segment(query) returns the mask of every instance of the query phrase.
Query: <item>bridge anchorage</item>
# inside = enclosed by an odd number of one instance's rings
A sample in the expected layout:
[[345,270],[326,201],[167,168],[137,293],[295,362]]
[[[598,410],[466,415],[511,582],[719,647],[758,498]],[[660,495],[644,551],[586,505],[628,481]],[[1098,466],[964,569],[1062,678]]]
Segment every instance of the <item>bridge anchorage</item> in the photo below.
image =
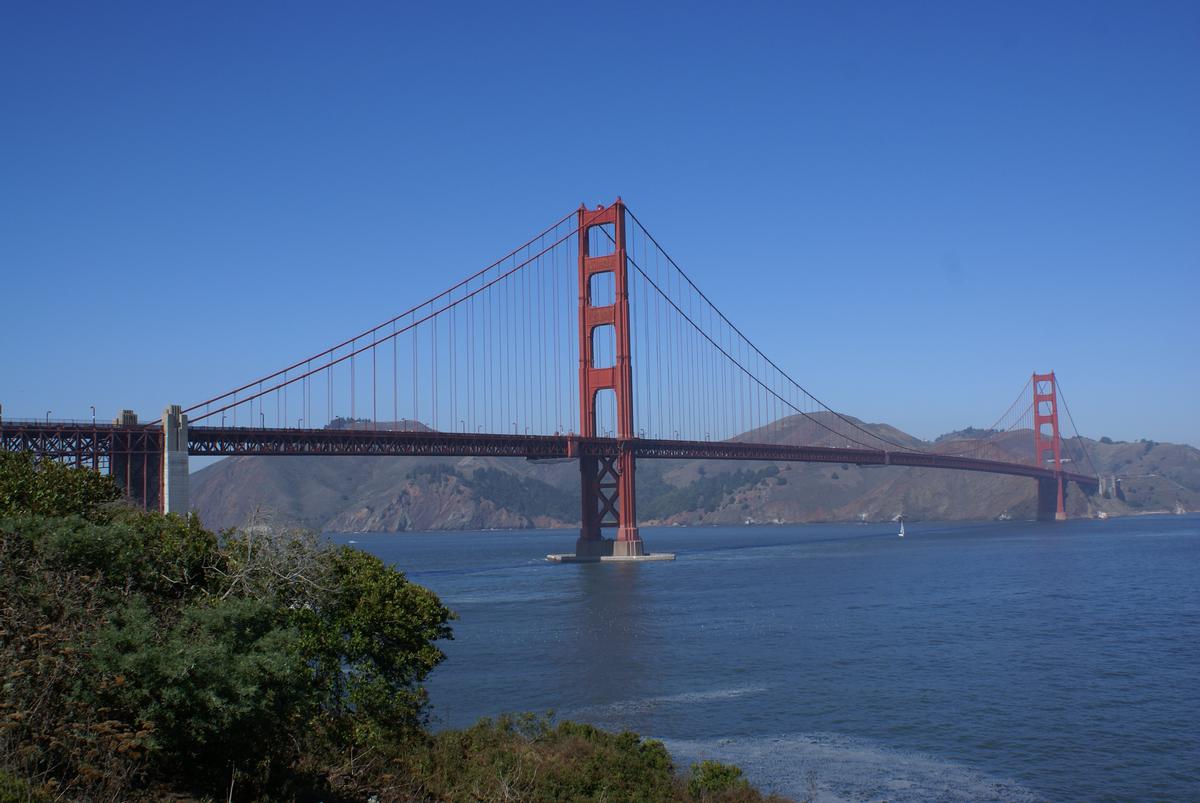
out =
[[[111,474],[136,504],[173,513],[190,511],[187,456],[264,455],[420,456],[576,460],[580,470],[580,529],[574,554],[547,556],[558,562],[669,560],[673,555],[648,553],[638,530],[636,464],[639,459],[788,461],[963,470],[1024,477],[1036,481],[1038,519],[1065,520],[1068,484],[1094,494],[1100,483],[1076,429],[1074,443],[1061,437],[1059,403],[1071,418],[1055,373],[1035,374],[991,428],[944,443],[905,442],[824,405],[748,339],[693,282],[620,199],[610,205],[575,210],[498,261],[399,315],[336,345],[190,407],[168,406],[160,422],[141,423],[127,410],[114,423],[4,420],[0,409],[0,450],[23,451]],[[1026,434],[1032,430],[1034,451],[1028,454]],[[1077,473],[1086,459],[1092,471]]]

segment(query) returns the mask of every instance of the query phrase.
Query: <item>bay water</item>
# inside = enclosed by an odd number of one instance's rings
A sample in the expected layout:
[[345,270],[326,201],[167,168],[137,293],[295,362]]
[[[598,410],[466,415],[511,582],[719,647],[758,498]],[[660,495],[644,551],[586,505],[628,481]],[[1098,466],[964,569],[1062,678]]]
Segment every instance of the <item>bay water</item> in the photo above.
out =
[[675,563],[549,565],[546,553],[573,551],[576,531],[559,530],[410,534],[334,534],[330,537],[376,554],[437,593],[459,616],[443,662],[427,681],[435,727],[461,727],[503,712],[541,711],[664,740],[681,766],[706,758],[739,764],[758,786],[800,799],[918,801],[1200,800],[1200,515],[1064,522],[911,523],[903,540],[892,524],[642,529],[649,549],[677,553]]

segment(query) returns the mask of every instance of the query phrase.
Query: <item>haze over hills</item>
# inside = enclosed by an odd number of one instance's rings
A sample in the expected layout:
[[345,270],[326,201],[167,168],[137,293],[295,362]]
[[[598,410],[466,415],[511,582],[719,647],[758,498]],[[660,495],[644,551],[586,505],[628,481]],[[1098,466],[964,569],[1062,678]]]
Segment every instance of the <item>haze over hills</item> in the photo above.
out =
[[[267,510],[283,520],[325,531],[412,531],[579,526],[578,471],[575,461],[535,462],[512,458],[283,457],[229,457],[192,475],[193,502],[206,525],[219,528],[241,525],[257,510]],[[745,524],[889,520],[901,513],[914,520],[1031,519],[1036,511],[1036,483],[1026,478],[950,470],[822,464],[697,460],[643,460],[638,463],[638,516],[641,524]],[[1128,515],[1146,512],[1200,509],[1200,450],[1190,446],[1147,441],[1113,442],[1082,440],[1099,474],[1121,478],[1120,493],[1088,496],[1072,485],[1065,504],[1070,516]],[[971,447],[975,456],[1004,460],[1028,460],[1033,436],[1029,430],[989,434],[967,429],[926,443],[893,427],[851,420],[865,429],[907,447],[954,453]],[[795,415],[759,432],[747,432],[739,439],[834,446],[846,444],[815,421]],[[1074,470],[1091,474],[1090,465],[1070,466]]]

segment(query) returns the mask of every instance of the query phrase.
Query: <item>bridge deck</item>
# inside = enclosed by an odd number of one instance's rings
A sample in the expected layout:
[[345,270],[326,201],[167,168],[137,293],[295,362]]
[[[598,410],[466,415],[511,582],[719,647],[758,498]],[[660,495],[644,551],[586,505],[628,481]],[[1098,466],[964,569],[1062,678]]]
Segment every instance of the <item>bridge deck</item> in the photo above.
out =
[[[612,438],[580,438],[568,435],[521,435],[356,429],[288,429],[192,426],[188,434],[188,452],[193,456],[280,455],[412,456],[486,456],[537,459],[573,458],[581,456],[616,456],[623,442]],[[654,459],[706,459],[838,463],[962,470],[1021,476],[1036,479],[1055,479],[1054,470],[1027,464],[922,452],[748,443],[737,441],[690,441],[634,439],[626,442],[636,457]],[[31,451],[46,456],[91,464],[94,456],[114,453],[141,454],[162,451],[162,430],[158,424],[128,428],[105,424],[0,421],[0,451]],[[1090,489],[1098,485],[1097,477],[1063,471],[1062,478]]]

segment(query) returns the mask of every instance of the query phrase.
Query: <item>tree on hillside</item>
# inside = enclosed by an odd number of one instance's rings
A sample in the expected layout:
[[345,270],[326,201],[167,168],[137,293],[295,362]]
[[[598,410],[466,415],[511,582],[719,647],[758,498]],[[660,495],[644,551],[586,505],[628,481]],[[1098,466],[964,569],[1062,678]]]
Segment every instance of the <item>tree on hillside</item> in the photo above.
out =
[[19,455],[0,453],[0,678],[5,678],[0,713],[0,771],[41,782],[49,794],[79,798],[124,798],[166,785],[207,792],[228,788],[231,778],[249,788],[279,794],[295,781],[293,770],[307,754],[338,755],[404,739],[420,731],[426,698],[420,684],[444,656],[433,642],[450,636],[451,613],[435,595],[370,555],[269,526],[214,536],[194,518],[147,513],[114,503],[120,492],[106,477]]

